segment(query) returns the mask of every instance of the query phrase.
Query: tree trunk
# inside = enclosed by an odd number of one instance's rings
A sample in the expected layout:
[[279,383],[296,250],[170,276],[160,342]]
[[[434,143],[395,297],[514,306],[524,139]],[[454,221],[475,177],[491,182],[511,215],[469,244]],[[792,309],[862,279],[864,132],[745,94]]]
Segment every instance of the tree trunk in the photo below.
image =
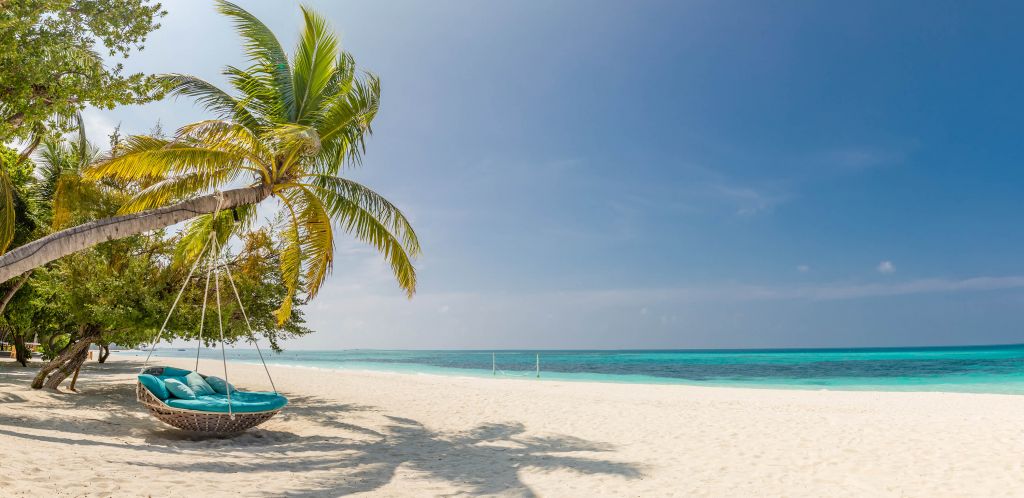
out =
[[[83,348],[64,365],[52,373],[46,381],[44,387],[54,390],[57,390],[62,382],[69,376],[75,374],[75,380],[77,380],[77,374],[81,367],[87,359],[88,349],[89,345],[87,345]],[[70,386],[73,390],[74,385]]]
[[81,367],[84,363],[84,359],[83,362],[78,364],[78,366],[75,371],[69,386],[69,391],[76,391],[76,384],[80,371]]
[[98,220],[60,231],[14,249],[0,257],[0,282],[4,282],[17,275],[62,257],[106,241],[118,239],[170,226],[200,215],[214,213],[218,208],[218,198],[221,211],[239,206],[257,204],[271,195],[271,188],[266,186],[252,186],[222,192],[219,198],[215,193],[169,206],[137,213]]
[[[31,385],[32,389],[40,389],[45,386],[54,389],[69,375],[73,373],[77,366],[75,363],[80,356],[82,360],[78,362],[79,366],[84,361],[89,347],[92,343],[100,338],[99,334],[94,334],[83,337],[78,341],[64,350],[59,356],[41,368],[34,379]],[[58,379],[54,384],[54,379]],[[49,380],[46,378],[50,376]]]
[[32,270],[24,273],[22,279],[17,282],[12,288],[8,290],[3,299],[0,303],[0,315],[1,317],[6,307],[14,296],[20,289],[28,280],[32,274]]
[[16,361],[24,367],[27,367],[27,363],[30,358],[30,353],[25,343],[24,336],[16,333],[13,338],[14,340],[14,345],[16,352]]
[[98,363],[103,364],[109,358],[110,352],[109,345],[100,345],[101,349],[98,356]]

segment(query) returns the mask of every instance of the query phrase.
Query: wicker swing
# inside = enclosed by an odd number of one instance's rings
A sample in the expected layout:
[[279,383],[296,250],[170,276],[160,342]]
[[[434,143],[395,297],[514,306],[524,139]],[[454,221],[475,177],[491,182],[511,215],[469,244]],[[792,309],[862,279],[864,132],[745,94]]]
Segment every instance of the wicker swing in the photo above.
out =
[[[155,336],[136,385],[137,401],[147,408],[150,414],[163,422],[180,429],[214,435],[224,435],[238,433],[261,424],[280,412],[287,400],[279,395],[256,339],[228,265],[220,263],[220,248],[213,232],[200,252],[159,331]],[[148,367],[151,356],[190,280],[203,259],[204,253],[208,256],[206,280],[199,332],[199,342],[196,359],[196,371],[198,366],[211,277],[214,281],[217,310],[217,320],[220,336],[226,396],[226,412],[188,409],[171,406],[152,392],[140,379],[145,375],[162,375],[164,367]],[[249,331],[249,342],[255,345],[273,390],[272,396],[284,401],[273,409],[258,411],[247,410],[240,412],[234,408],[232,400],[232,386],[227,382],[228,376],[221,310],[220,289],[221,270],[225,272]],[[236,402],[238,397],[271,396],[270,393],[248,393],[235,390]]]

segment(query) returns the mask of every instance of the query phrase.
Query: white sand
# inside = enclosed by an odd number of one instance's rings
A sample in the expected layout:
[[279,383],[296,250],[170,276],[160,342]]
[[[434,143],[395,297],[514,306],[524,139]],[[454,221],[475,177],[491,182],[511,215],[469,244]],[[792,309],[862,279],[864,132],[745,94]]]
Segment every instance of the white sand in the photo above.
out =
[[[292,402],[285,412],[258,429],[229,439],[195,440],[152,420],[134,400],[133,362],[114,356],[110,365],[89,364],[79,380],[79,394],[58,394],[26,388],[32,372],[0,359],[0,496],[337,496],[355,494],[382,496],[485,495],[530,496],[1024,496],[1024,396],[960,394],[799,391],[585,383],[273,368],[276,381]],[[261,367],[233,364],[230,379],[239,386],[260,389],[267,385]],[[220,364],[204,364],[204,372],[217,373]]]

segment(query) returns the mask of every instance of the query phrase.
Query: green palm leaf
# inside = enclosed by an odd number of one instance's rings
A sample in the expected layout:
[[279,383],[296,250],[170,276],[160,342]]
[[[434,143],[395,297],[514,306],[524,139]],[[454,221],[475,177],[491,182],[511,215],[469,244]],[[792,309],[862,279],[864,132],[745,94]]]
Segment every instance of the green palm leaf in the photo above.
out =
[[5,252],[13,240],[15,235],[16,215],[14,203],[14,187],[9,174],[5,168],[0,168],[0,252]]
[[[365,186],[337,175],[346,163],[360,164],[365,150],[365,141],[380,107],[380,80],[374,74],[358,72],[354,58],[341,49],[325,18],[303,7],[303,29],[291,60],[265,24],[233,3],[220,0],[217,9],[231,18],[243,39],[250,66],[243,68],[228,66],[224,72],[233,90],[230,94],[196,77],[174,74],[162,77],[172,94],[191,97],[218,118],[183,126],[171,141],[158,137],[135,136],[127,138],[115,154],[84,170],[86,178],[130,183],[138,192],[122,206],[123,213],[143,211],[243,183],[271,192],[283,205],[283,221],[274,225],[279,237],[280,265],[287,292],[275,314],[279,323],[286,322],[299,295],[315,298],[332,269],[336,230],[341,230],[377,249],[390,266],[401,288],[410,296],[416,291],[417,277],[413,261],[421,252],[419,240],[407,218],[394,204]],[[193,258],[213,232],[224,245],[228,237],[252,225],[256,210],[250,207],[231,212],[200,216],[187,225],[181,235],[177,258]]]
[[194,98],[198,104],[223,119],[230,119],[250,129],[259,129],[260,123],[249,112],[246,108],[245,102],[236,99],[222,90],[202,79],[192,76],[180,74],[168,74],[159,76],[159,80],[168,87],[168,95],[181,95]]
[[254,16],[240,7],[230,2],[219,0],[217,3],[219,12],[233,19],[236,29],[245,41],[244,46],[246,53],[254,64],[253,69],[269,76],[273,82],[272,88],[281,104],[281,108],[286,114],[281,115],[283,121],[290,117],[294,116],[295,104],[295,93],[292,87],[292,71],[287,56],[273,32]]
[[291,120],[297,123],[306,124],[312,122],[309,118],[319,106],[324,91],[330,83],[334,72],[335,57],[338,52],[338,44],[336,36],[329,30],[326,19],[307,8],[302,7],[305,22],[305,26],[297,48],[294,61],[293,84],[296,100],[296,106]]

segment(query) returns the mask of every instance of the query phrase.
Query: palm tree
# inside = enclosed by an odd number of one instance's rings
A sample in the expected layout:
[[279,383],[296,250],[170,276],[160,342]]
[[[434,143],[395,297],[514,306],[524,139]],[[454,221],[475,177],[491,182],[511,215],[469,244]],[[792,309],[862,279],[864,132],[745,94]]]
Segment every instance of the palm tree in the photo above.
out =
[[289,316],[293,297],[300,289],[313,298],[332,268],[335,225],[379,250],[389,263],[401,288],[410,296],[416,291],[416,272],[411,260],[421,252],[417,237],[408,220],[396,206],[369,188],[340,176],[344,166],[360,164],[370,126],[379,106],[380,85],[377,76],[357,73],[353,57],[339,48],[337,39],[324,18],[303,6],[304,28],[294,55],[289,58],[272,32],[250,13],[227,1],[218,1],[218,11],[231,18],[242,38],[251,65],[244,69],[228,66],[224,71],[237,95],[230,94],[201,79],[179,74],[163,76],[171,94],[193,97],[217,118],[183,126],[172,139],[153,136],[129,136],[110,156],[85,170],[86,179],[131,182],[140,188],[122,208],[119,216],[98,220],[52,234],[0,256],[0,281],[97,243],[161,228],[195,218],[186,229],[184,253],[194,256],[213,230],[222,238],[233,228],[249,224],[256,213],[252,207],[272,196],[278,200],[284,215],[281,266],[289,291],[277,314],[280,322]]

